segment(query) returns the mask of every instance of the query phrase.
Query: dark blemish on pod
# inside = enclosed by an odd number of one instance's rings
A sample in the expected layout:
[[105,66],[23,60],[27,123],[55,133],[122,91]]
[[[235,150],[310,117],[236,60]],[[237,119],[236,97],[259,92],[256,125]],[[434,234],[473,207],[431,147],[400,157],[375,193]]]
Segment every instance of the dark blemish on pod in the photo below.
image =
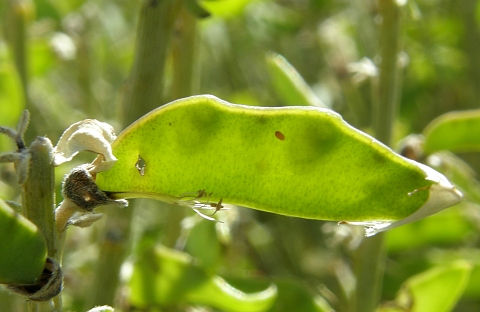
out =
[[205,189],[204,189],[197,191],[197,197],[196,195],[195,199],[198,199],[206,197],[208,202],[210,197],[213,193],[214,192],[207,193]]
[[170,127],[172,125],[170,121],[169,124]]
[[218,203],[210,203],[210,206],[213,208],[215,208],[215,212],[211,215],[213,216],[217,212],[223,208],[225,207],[223,205],[222,207],[222,202],[223,198],[221,198]]
[[264,114],[261,115],[256,118],[257,123],[261,125],[266,124],[268,121],[267,115],[266,117]]
[[276,138],[283,141],[285,138],[284,134],[281,132],[280,131],[276,131],[275,134]]
[[135,164],[135,168],[137,169],[141,176],[144,176],[145,172],[146,164],[145,160],[139,155],[138,154],[138,159],[136,163]]
[[194,198],[198,199],[203,197],[207,195],[207,193],[205,189],[201,189],[203,190],[198,190],[197,192],[197,196]]

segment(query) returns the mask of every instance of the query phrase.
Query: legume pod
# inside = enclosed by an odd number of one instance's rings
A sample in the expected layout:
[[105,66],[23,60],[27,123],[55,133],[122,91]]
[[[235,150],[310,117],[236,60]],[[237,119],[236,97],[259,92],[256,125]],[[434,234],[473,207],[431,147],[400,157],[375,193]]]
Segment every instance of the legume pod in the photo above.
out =
[[119,159],[110,170],[98,173],[96,179],[98,186],[115,198],[148,197],[179,204],[190,203],[198,208],[212,207],[218,210],[225,203],[233,204],[284,215],[312,219],[341,221],[368,226],[368,235],[431,215],[460,201],[462,195],[443,175],[428,167],[402,157],[370,136],[350,126],[336,113],[330,110],[313,107],[282,107],[278,108],[254,107],[231,104],[209,95],[201,95],[178,100],[150,112],[125,129],[112,144],[113,154]]

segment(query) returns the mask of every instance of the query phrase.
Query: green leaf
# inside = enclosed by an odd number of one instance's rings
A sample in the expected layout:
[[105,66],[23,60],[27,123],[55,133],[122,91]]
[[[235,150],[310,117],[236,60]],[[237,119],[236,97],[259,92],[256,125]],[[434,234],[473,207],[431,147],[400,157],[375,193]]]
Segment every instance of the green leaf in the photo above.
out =
[[397,228],[389,232],[387,239],[389,254],[416,250],[423,250],[431,246],[455,246],[463,243],[467,235],[471,235],[475,232],[475,228],[465,215],[464,210],[455,208],[443,211],[429,218]]
[[279,311],[290,311],[313,312],[328,312],[335,311],[330,306],[325,299],[317,295],[313,295],[306,290],[303,286],[294,283],[290,281],[279,281],[275,283],[278,288],[278,294],[276,302],[268,311],[272,312]]
[[[286,311],[317,312],[330,312],[334,311],[325,299],[318,294],[312,293],[305,284],[289,279],[282,278],[280,279],[273,279],[273,282],[277,288],[277,296],[273,305],[269,309],[265,310],[269,312]],[[225,278],[229,284],[236,288],[249,290],[249,292],[255,291],[259,291],[268,287],[272,283],[268,280],[260,277],[234,277],[230,276]]]
[[147,197],[196,208],[220,208],[223,202],[284,215],[313,219],[342,221],[372,226],[370,234],[426,217],[458,202],[462,196],[444,176],[430,168],[402,157],[368,135],[350,126],[334,111],[312,107],[261,108],[230,104],[212,96],[196,96],[176,101],[156,109],[134,123],[121,133],[112,145],[113,154],[119,159],[111,169],[97,174],[97,185],[114,198]]
[[32,284],[41,276],[45,263],[47,254],[46,245],[43,237],[35,225],[21,215],[12,210],[4,201],[0,200],[0,284],[7,284],[11,285],[20,284]]
[[480,110],[469,110],[471,111],[450,112],[440,116],[434,120],[425,128],[424,133],[425,138],[424,149],[425,153],[429,154],[443,150],[449,150],[453,152],[463,152],[480,151]]
[[[210,268],[214,268],[218,265],[221,258],[221,245],[218,239],[216,227],[218,225],[214,222],[198,222],[192,228],[186,240],[185,247],[186,252],[197,259],[203,266]],[[204,247],[208,245],[208,249]]]
[[169,306],[188,303],[205,305],[214,307],[223,311],[236,311],[243,312],[266,311],[273,303],[277,294],[276,286],[272,285],[261,291],[251,293],[247,293],[230,285],[222,278],[207,272],[195,263],[194,259],[187,254],[162,247],[158,247],[154,249],[147,249],[141,252],[134,264],[133,272],[130,282],[131,295],[130,300],[132,304],[138,307]]
[[267,66],[274,88],[283,101],[285,101],[286,105],[297,106],[310,106],[308,105],[327,108],[314,93],[298,72],[296,70],[283,56],[272,52],[266,55]]
[[477,286],[480,285],[480,249],[473,247],[461,247],[459,248],[444,249],[434,248],[428,255],[428,259],[431,264],[438,265],[446,265],[460,261],[467,262],[472,266],[472,269],[469,276],[468,282],[462,295],[462,299],[467,301],[472,300],[477,300],[480,296],[480,288]]
[[434,312],[451,311],[461,296],[468,282],[471,270],[471,265],[465,261],[459,261],[448,265],[436,267],[413,277],[407,280],[403,285],[397,296],[395,302],[379,309],[380,312],[393,311],[430,312]]

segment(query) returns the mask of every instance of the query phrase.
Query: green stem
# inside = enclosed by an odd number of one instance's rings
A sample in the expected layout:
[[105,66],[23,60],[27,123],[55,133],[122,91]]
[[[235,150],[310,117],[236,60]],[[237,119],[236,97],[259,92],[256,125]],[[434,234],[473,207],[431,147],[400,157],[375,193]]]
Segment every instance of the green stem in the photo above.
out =
[[[379,29],[380,53],[381,60],[377,85],[374,96],[375,107],[373,128],[377,139],[388,145],[391,145],[394,123],[398,109],[400,90],[400,70],[398,62],[398,55],[400,51],[401,31],[401,9],[395,0],[379,0],[379,12],[381,19],[381,24]],[[356,269],[357,285],[353,311],[364,312],[375,311],[381,299],[382,285],[386,254],[385,245],[386,233],[380,233],[373,237],[364,239],[358,248],[356,255]]]
[[172,41],[173,80],[172,91],[172,98],[177,99],[192,95],[198,92],[198,64],[197,59],[198,54],[196,49],[198,36],[197,31],[197,18],[183,5],[175,27],[175,35]]
[[130,201],[130,207],[120,210],[114,207],[110,210],[106,212],[106,222],[105,227],[100,235],[98,243],[99,247],[99,256],[95,267],[86,309],[90,309],[98,305],[108,305],[113,306],[114,301],[119,282],[119,272],[125,258],[129,249],[129,241],[131,230],[131,219],[133,216],[133,205]]
[[127,88],[123,104],[123,125],[127,126],[144,114],[162,104],[164,100],[164,75],[167,55],[169,51],[169,45],[173,31],[175,21],[182,3],[178,0],[151,0],[145,1],[141,9],[137,33],[137,47],[135,53],[135,59],[130,78],[127,84]]
[[79,103],[83,106],[85,113],[90,116],[99,116],[99,103],[95,99],[92,89],[93,84],[92,79],[93,76],[92,69],[94,63],[91,56],[92,35],[91,24],[90,20],[86,17],[85,22],[85,27],[80,31],[77,43],[76,71],[77,73],[78,84],[80,88],[80,99]]
[[28,1],[22,0],[14,0],[7,2],[9,3],[7,13],[6,15],[7,19],[5,24],[6,28],[6,34],[11,47],[15,65],[18,73],[24,94],[24,100],[28,103],[29,96],[28,95],[28,73],[27,50],[27,25],[26,21],[28,17],[30,8]]
[[0,289],[0,302],[2,303],[2,307],[3,311],[8,312],[12,312],[17,311],[19,310],[15,308],[15,304],[17,299],[17,297],[13,296],[5,290],[4,289]]
[[[137,42],[135,58],[130,78],[128,82],[124,99],[122,113],[124,126],[128,125],[146,113],[162,104],[165,99],[164,92],[164,79],[165,65],[175,21],[182,3],[178,0],[150,0],[143,2],[140,13],[137,34]],[[94,270],[94,277],[86,309],[98,305],[112,305],[119,282],[119,272],[128,250],[131,230],[131,221],[133,217],[135,201],[130,201],[130,207],[121,210],[113,209],[106,211],[106,223],[100,238],[100,251],[98,261]]]
[[379,43],[381,62],[379,66],[379,73],[375,98],[374,124],[373,125],[376,138],[387,145],[391,145],[393,126],[398,112],[400,89],[401,91],[401,71],[399,65],[398,57],[400,50],[400,41],[401,33],[400,29],[401,17],[401,9],[395,0],[379,0],[379,12],[382,20],[379,31]]
[[52,305],[50,301],[44,302],[38,302],[30,301],[28,302],[27,303],[27,311],[30,312],[45,312],[58,311],[62,311],[60,310],[53,310]]
[[480,49],[480,32],[478,28],[478,2],[471,0],[463,0],[457,2],[464,24],[465,48],[466,56],[468,60],[468,67],[467,72],[469,75],[469,81],[471,84],[472,95],[469,99],[468,103],[466,103],[469,109],[474,109],[478,108],[478,98],[480,98],[480,60],[478,57],[478,52]]
[[356,291],[354,300],[351,305],[352,311],[365,312],[374,312],[379,303],[381,298],[383,274],[384,272],[386,254],[385,247],[385,233],[381,233],[369,238],[364,238],[355,253],[355,272],[357,284],[356,285]]
[[[29,89],[29,68],[28,45],[28,33],[27,31],[29,22],[34,14],[34,7],[33,1],[25,0],[10,0],[7,5],[5,25],[5,33],[14,61],[17,72],[21,82],[23,99],[25,108],[29,110],[32,115],[41,118],[44,114],[34,105],[32,105],[32,100]],[[37,122],[30,125],[27,135],[28,142],[33,139],[36,133],[44,133],[41,124]]]
[[54,213],[54,195],[55,189],[53,159],[53,148],[51,143],[46,137],[39,137],[30,145],[29,150],[31,156],[29,174],[27,179],[23,185],[22,205],[24,210],[23,214],[38,227],[45,237],[47,244],[48,256],[55,259],[57,250],[56,239]]
[[[37,137],[32,143],[29,149],[30,159],[29,164],[28,177],[23,185],[22,194],[22,204],[23,214],[38,227],[44,236],[47,246],[48,257],[60,262],[57,251],[58,249],[58,241],[56,231],[54,213],[55,201],[54,197],[55,191],[54,168],[53,163],[53,148],[50,140],[44,137]],[[59,295],[47,302],[36,302],[32,301],[27,304],[28,311],[45,312],[51,312],[53,307],[53,311],[61,311],[61,299]]]

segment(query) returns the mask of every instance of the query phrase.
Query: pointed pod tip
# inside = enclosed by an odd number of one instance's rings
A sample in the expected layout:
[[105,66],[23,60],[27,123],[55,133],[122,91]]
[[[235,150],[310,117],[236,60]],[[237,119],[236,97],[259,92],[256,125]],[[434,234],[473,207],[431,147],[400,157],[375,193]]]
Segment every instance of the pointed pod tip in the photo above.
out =
[[[372,236],[378,233],[409,223],[417,221],[437,213],[444,209],[459,203],[462,199],[463,195],[444,175],[425,165],[413,162],[423,170],[426,175],[425,179],[434,182],[429,188],[429,196],[427,200],[420,208],[410,215],[403,219],[396,221],[384,221],[363,223],[362,225],[366,226],[366,236]],[[407,195],[409,196],[418,190],[415,190]]]
[[429,180],[435,183],[430,187],[430,193],[429,197],[427,201],[419,210],[423,209],[430,212],[427,216],[438,212],[444,209],[454,205],[458,203],[463,199],[463,195],[444,175],[429,167],[425,165],[418,163],[419,167],[426,173],[426,180]]

